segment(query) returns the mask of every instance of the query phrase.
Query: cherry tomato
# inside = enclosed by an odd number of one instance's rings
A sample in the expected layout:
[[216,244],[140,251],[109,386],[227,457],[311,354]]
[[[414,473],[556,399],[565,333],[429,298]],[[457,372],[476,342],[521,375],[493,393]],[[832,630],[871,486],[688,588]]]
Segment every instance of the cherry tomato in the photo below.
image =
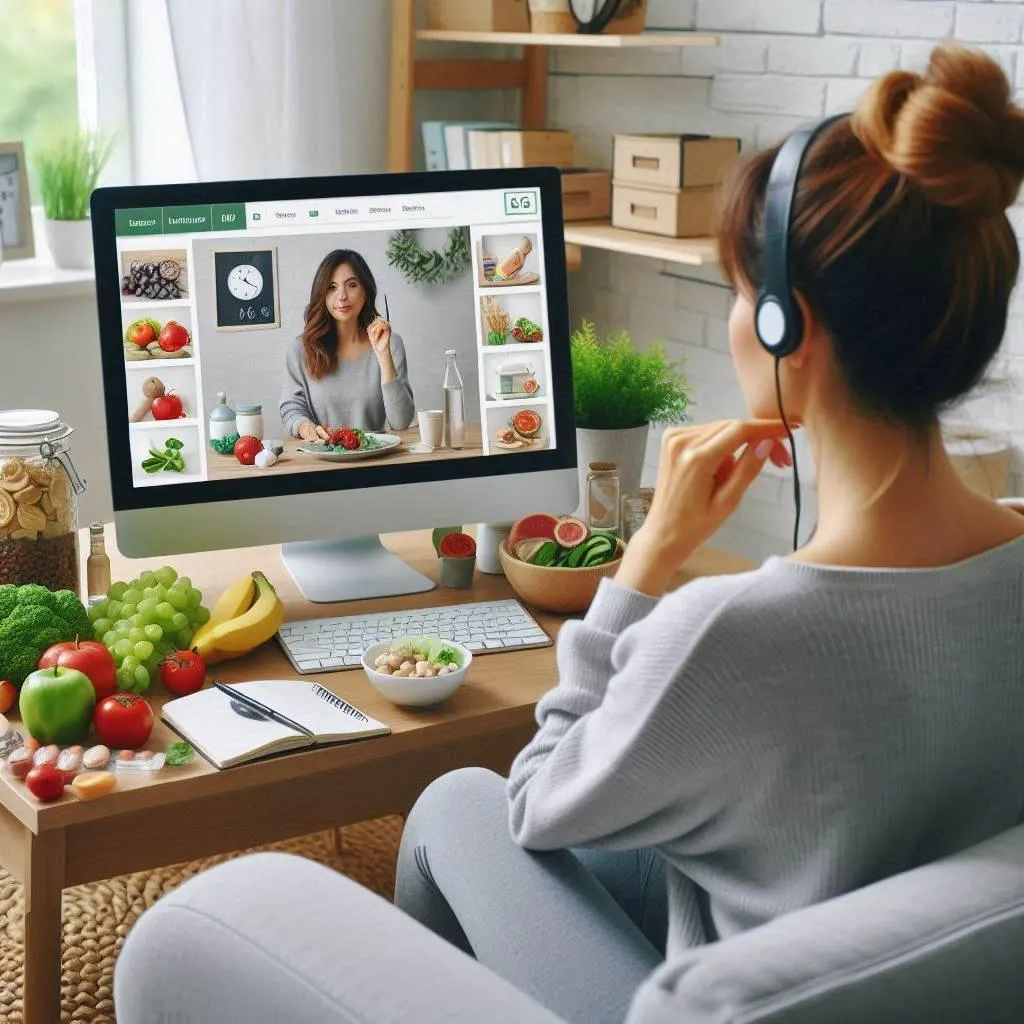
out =
[[17,691],[12,683],[9,680],[5,679],[0,682],[0,714],[6,714],[14,705],[17,699]]
[[160,678],[167,691],[176,696],[185,696],[195,692],[202,688],[206,674],[206,666],[197,651],[179,650],[170,655],[159,663]]
[[63,772],[50,762],[34,766],[28,773],[25,780],[29,792],[38,800],[42,802],[49,802],[57,799],[62,795],[65,784],[65,777]]
[[94,713],[93,726],[102,743],[109,747],[137,748],[143,746],[149,737],[154,723],[153,713],[147,701],[134,693],[117,693],[102,700],[97,704]]

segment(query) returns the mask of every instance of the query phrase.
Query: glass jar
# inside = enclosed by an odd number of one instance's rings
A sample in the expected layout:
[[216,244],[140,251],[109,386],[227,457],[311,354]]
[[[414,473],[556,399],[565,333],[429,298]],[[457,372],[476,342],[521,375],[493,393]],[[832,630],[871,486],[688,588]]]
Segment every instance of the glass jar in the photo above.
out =
[[642,488],[636,492],[624,495],[622,499],[622,538],[628,543],[636,534],[643,525],[652,503],[654,492],[652,488]]
[[591,462],[589,466],[586,485],[588,522],[591,529],[618,532],[619,526],[620,486],[617,463],[611,462]]
[[0,584],[38,584],[53,590],[67,589],[79,594],[79,575],[77,497],[85,489],[71,460],[69,442],[72,430],[54,411],[33,409],[0,411]]
[[239,404],[236,408],[236,424],[235,428],[240,436],[250,436],[255,437],[259,440],[263,440],[264,430],[264,423],[262,413],[262,406],[258,404]]

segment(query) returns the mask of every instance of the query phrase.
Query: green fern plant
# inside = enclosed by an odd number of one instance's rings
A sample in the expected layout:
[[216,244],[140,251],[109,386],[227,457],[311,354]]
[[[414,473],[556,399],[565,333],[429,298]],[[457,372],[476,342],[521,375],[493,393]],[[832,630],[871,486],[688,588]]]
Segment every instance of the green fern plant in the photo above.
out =
[[83,220],[89,216],[90,197],[98,182],[99,177],[112,152],[114,140],[102,134],[83,130],[77,130],[70,134],[57,138],[38,152],[35,159],[45,214],[48,220]]
[[692,391],[688,380],[668,357],[662,344],[656,343],[642,353],[635,349],[627,332],[618,331],[601,340],[593,323],[585,320],[570,338],[575,410],[577,426],[586,429],[627,429],[654,423],[678,423],[687,421],[687,410],[692,400]]

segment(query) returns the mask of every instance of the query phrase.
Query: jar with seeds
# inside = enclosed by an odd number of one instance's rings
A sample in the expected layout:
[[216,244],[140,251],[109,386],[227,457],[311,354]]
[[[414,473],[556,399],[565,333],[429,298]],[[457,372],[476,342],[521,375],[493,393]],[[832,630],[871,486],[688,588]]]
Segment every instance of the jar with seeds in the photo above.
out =
[[78,546],[77,496],[85,489],[71,460],[69,441],[72,430],[54,411],[35,409],[0,411],[0,584],[38,584],[53,590],[68,589],[78,594],[80,590]]

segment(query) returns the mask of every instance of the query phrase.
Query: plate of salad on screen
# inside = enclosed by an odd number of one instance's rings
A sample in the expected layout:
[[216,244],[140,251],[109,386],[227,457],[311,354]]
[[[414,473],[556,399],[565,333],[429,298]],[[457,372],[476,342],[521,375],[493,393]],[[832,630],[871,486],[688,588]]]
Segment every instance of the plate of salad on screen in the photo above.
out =
[[397,448],[402,444],[401,438],[393,434],[367,431],[354,427],[333,427],[317,426],[317,432],[320,440],[313,444],[298,445],[297,452],[311,454],[325,461],[338,462],[361,458],[384,455]]

